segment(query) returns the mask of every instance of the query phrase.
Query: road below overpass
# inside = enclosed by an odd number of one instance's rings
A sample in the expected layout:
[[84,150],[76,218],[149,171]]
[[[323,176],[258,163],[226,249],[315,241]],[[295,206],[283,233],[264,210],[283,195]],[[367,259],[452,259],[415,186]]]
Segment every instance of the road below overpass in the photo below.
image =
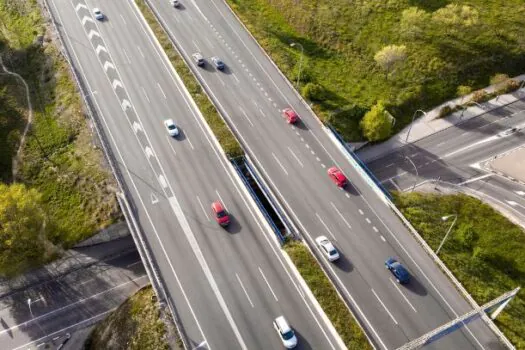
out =
[[[175,307],[190,348],[202,345],[211,349],[268,349],[281,347],[280,341],[272,326],[272,319],[283,314],[296,330],[301,348],[330,349],[339,348],[339,338],[333,335],[331,326],[326,322],[284,260],[274,235],[270,233],[239,179],[234,176],[232,166],[221,153],[191,99],[131,1],[75,0],[50,0],[52,13],[58,28],[100,121],[116,163],[124,189],[153,256],[169,298]],[[232,216],[232,223],[226,230],[219,227],[212,216],[211,202],[220,199]],[[182,128],[179,138],[170,138],[162,122],[170,117]],[[107,16],[102,22],[94,21],[92,11],[97,6]]]
[[[518,220],[525,224],[525,186],[506,177],[501,176],[491,170],[488,164],[496,157],[500,157],[525,145],[525,102],[519,100],[513,103],[471,119],[457,126],[451,127],[398,149],[368,163],[368,167],[387,188],[404,191],[409,190],[424,182],[443,181],[464,188],[479,197],[484,198],[507,211]],[[512,127],[517,130],[512,132]]]
[[[397,347],[470,310],[470,306],[409,233],[401,222],[350,164],[345,156],[330,139],[314,115],[222,0],[198,1],[184,0],[180,8],[174,8],[166,0],[148,0],[189,64],[247,151],[254,164],[288,214],[300,235],[313,247],[315,236],[324,235],[332,239],[343,256],[338,263],[330,264],[323,260],[323,264],[340,288],[378,348],[388,349]],[[497,338],[483,322],[477,320],[466,328],[438,341],[429,347],[443,349],[495,349],[501,346]],[[399,286],[384,267],[384,260],[390,256],[397,256],[409,269],[414,277],[412,283],[405,287]],[[335,165],[342,169],[352,183],[345,191],[337,189],[326,174],[328,168]],[[292,106],[303,119],[297,126],[287,125],[281,116],[281,109]],[[202,68],[196,67],[190,57],[195,52],[201,52],[208,63]],[[219,56],[227,66],[223,71],[216,70],[210,61],[213,56]]]

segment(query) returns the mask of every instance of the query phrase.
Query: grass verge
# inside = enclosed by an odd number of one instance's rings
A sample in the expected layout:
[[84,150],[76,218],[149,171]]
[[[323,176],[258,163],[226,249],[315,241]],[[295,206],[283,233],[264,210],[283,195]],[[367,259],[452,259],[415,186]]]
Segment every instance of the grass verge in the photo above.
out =
[[120,215],[114,193],[116,185],[106,166],[102,152],[94,147],[94,138],[84,115],[79,93],[70,74],[69,66],[57,47],[58,43],[52,28],[47,24],[36,0],[0,0],[0,54],[7,69],[21,75],[28,85],[33,108],[33,123],[23,145],[16,179],[12,175],[11,163],[20,143],[20,137],[28,118],[28,109],[24,86],[14,77],[4,74],[0,74],[0,99],[1,150],[0,163],[0,178],[4,183],[20,182],[40,193],[48,220],[56,227],[46,238],[58,251],[92,235],[102,228],[114,222]]
[[[432,249],[436,250],[452,222],[440,220],[442,216],[457,214],[458,219],[439,255],[441,259],[479,304],[485,303],[502,294],[519,286],[525,286],[525,232],[489,206],[474,198],[466,195],[443,195],[412,193],[394,193],[395,203]],[[525,299],[523,289],[498,317],[495,322],[517,349],[525,349]]]
[[154,292],[151,285],[142,289],[128,299],[105,319],[96,326],[86,341],[84,350],[97,349],[162,350],[167,350],[170,348],[165,339],[166,333],[165,325],[160,318],[160,313]]
[[346,345],[351,350],[361,350],[372,349],[365,335],[352,314],[345,305],[319,265],[308,249],[301,242],[295,241],[291,241],[285,244],[284,248],[294,263],[301,275],[308,285],[313,294],[332,323]]
[[[301,47],[289,47],[292,42],[301,44],[304,50],[301,74],[302,95],[314,102],[314,109],[322,120],[332,123],[347,141],[356,141],[362,138],[358,122],[366,111],[380,99],[396,119],[395,129],[400,130],[409,123],[412,115],[416,109],[426,110],[457,96],[459,86],[469,86],[474,90],[488,86],[491,76],[497,73],[505,73],[511,76],[522,74],[525,63],[525,40],[518,34],[525,23],[523,0],[458,0],[453,2],[441,0],[424,1],[402,0],[380,1],[373,0],[361,1],[335,0],[226,0],[290,81],[295,82],[299,74]],[[404,46],[406,57],[397,63],[381,66],[375,61],[375,54],[388,45]],[[308,83],[314,84],[315,89],[305,89]]]
[[215,108],[195,77],[187,66],[186,62],[182,58],[174,47],[169,37],[160,24],[144,0],[135,0],[142,13],[161,45],[167,56],[202,113],[208,124],[214,133],[220,144],[227,155],[232,158],[243,155],[244,153],[240,145],[233,134]]

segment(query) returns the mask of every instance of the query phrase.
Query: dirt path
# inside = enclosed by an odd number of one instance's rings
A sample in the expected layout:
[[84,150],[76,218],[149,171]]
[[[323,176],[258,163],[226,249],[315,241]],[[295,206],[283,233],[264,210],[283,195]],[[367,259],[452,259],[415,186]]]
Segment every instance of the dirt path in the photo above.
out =
[[33,117],[33,110],[30,95],[28,84],[26,82],[19,74],[9,71],[3,63],[1,55],[0,57],[0,64],[4,72],[0,74],[6,74],[14,76],[20,80],[24,85],[26,90],[26,94],[27,104],[29,112],[29,117],[21,137],[19,146],[16,155],[13,159],[12,172],[12,176],[14,180],[16,178],[18,162],[20,153],[25,142],[25,138],[28,131],[31,125]]

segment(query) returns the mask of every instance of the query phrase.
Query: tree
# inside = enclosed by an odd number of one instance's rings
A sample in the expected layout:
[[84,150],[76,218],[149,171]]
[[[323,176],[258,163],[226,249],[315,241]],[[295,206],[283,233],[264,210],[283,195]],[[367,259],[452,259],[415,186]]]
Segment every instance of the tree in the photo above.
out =
[[410,8],[403,10],[401,19],[400,24],[400,30],[401,34],[410,39],[415,38],[420,38],[423,34],[425,24],[427,23],[430,16],[427,12],[417,7],[410,7]]
[[479,14],[477,10],[467,5],[449,4],[445,7],[439,9],[433,13],[432,17],[438,24],[443,26],[447,30],[457,30],[462,28],[471,27],[478,23],[479,18]]
[[406,60],[406,45],[389,45],[384,47],[379,51],[375,54],[374,59],[378,65],[379,65],[385,70],[387,78],[394,65],[399,62]]
[[46,228],[45,221],[46,216],[43,208],[41,204],[41,196],[35,189],[28,189],[22,184],[17,184],[7,185],[0,183],[0,274],[6,276],[11,276],[45,260],[45,232]]
[[380,101],[372,107],[370,111],[367,112],[361,121],[360,124],[363,134],[369,141],[379,141],[385,139],[389,137],[392,131],[392,117],[389,112],[385,108],[384,103]]

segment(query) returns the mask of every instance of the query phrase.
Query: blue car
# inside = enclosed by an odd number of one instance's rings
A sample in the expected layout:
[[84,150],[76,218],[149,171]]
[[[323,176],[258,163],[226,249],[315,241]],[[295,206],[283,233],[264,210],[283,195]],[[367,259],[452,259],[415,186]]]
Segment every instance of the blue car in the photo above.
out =
[[410,279],[410,275],[406,268],[400,263],[395,259],[391,257],[389,257],[385,262],[385,264],[386,268],[390,270],[396,279],[398,283],[404,284],[408,283]]

